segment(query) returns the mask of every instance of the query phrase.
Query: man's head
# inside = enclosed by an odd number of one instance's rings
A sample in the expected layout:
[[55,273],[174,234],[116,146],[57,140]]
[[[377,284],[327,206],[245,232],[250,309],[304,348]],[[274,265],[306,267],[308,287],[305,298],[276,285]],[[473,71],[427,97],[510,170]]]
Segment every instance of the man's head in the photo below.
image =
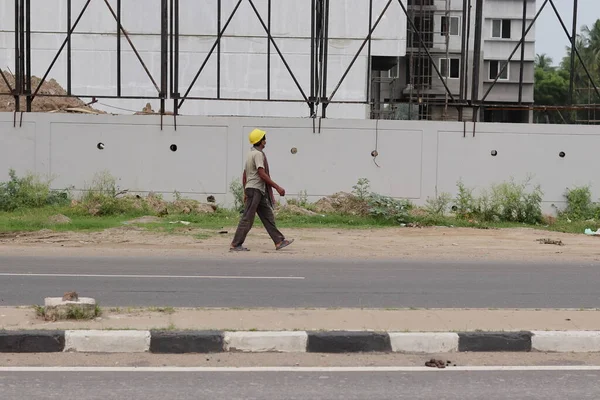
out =
[[259,129],[254,129],[249,135],[249,140],[252,145],[257,148],[262,149],[266,146],[266,132]]

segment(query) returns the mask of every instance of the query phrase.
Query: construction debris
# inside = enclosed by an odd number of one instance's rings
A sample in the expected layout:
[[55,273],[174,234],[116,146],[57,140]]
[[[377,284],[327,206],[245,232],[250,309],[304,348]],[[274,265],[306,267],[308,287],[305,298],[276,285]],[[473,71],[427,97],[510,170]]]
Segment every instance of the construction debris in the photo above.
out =
[[540,239],[536,240],[541,244],[554,245],[560,246],[564,246],[564,243],[560,240],[555,240],[547,238],[543,238],[545,239]]
[[352,194],[343,192],[339,192],[321,199],[315,203],[315,210],[319,213],[327,214],[328,213],[336,213],[348,215],[368,215],[368,205],[366,201]]
[[[75,113],[98,114],[106,114],[105,112],[93,108],[77,97],[46,97],[40,95],[63,96],[67,96],[67,91],[54,79],[47,79],[39,90],[38,95],[33,101],[32,106],[32,112]],[[16,88],[15,76],[8,71],[2,71],[9,82],[10,87],[6,85],[4,79],[0,77],[0,112],[15,112],[15,99],[10,90]],[[36,91],[42,79],[32,75],[31,83],[32,91]],[[26,111],[26,96],[20,97],[20,110]]]
[[[445,361],[433,358],[426,362],[425,361],[425,366],[434,368],[438,368],[442,369],[447,367],[445,366],[449,366],[453,363],[449,360]],[[456,366],[456,364],[453,365]]]

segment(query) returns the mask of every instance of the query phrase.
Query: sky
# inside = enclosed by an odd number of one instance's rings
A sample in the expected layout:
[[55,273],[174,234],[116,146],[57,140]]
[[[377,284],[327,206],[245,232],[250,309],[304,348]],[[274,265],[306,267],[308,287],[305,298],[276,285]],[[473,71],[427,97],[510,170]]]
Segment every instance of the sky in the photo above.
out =
[[[541,54],[545,53],[553,59],[554,66],[558,64],[566,54],[565,46],[569,46],[569,41],[556,16],[550,4],[548,3],[538,18],[536,25],[536,54]],[[577,24],[579,33],[581,26],[586,25],[590,26],[598,19],[600,19],[600,0],[579,0],[578,9],[578,20]],[[572,28],[573,4],[573,0],[554,0],[554,4],[560,13],[565,24],[570,32]],[[537,7],[540,8],[544,1],[542,0],[537,0]]]

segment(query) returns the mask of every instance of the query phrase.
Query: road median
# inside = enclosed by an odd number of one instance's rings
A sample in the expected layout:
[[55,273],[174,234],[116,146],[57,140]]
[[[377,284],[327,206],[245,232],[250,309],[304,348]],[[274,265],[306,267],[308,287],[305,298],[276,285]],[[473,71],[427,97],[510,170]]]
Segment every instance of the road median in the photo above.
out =
[[257,353],[378,353],[441,354],[463,352],[545,352],[568,353],[600,353],[600,332],[580,331],[482,332],[436,333],[426,332],[414,333],[358,331],[319,331],[315,332],[293,331],[259,332],[250,331],[238,332],[216,331],[144,331],[140,330],[104,331],[85,330],[69,331],[22,331],[0,331],[0,353],[51,353],[64,352],[87,353],[143,353],[166,354],[192,354],[234,352]]
[[416,353],[437,354],[463,352],[600,352],[600,319],[596,318],[598,310],[527,310],[507,309],[493,310],[471,309],[398,309],[392,310],[370,309],[238,309],[110,308],[104,309],[101,317],[84,321],[46,321],[38,316],[32,307],[0,307],[0,352],[8,353],[33,352],[131,353],[179,354],[233,352],[260,353],[270,352],[361,353]]

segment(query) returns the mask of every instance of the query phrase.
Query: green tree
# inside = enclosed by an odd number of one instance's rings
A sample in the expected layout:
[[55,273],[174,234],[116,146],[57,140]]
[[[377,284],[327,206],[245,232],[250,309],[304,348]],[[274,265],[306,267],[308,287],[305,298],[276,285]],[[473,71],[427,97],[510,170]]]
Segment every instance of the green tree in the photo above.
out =
[[[583,26],[575,39],[575,45],[581,58],[575,55],[573,74],[574,83],[573,104],[588,104],[600,102],[600,98],[595,94],[594,85],[600,85],[600,18],[592,26]],[[571,69],[571,47],[567,46],[565,55],[557,67],[553,66],[553,60],[545,54],[536,54],[535,65],[535,83],[534,92],[536,105],[561,106],[569,104],[569,92]],[[556,111],[536,111],[536,118],[539,122],[564,123],[573,123],[580,119],[596,119],[589,110],[570,111],[564,110]],[[591,81],[585,71],[586,67],[591,77]]]
[[535,71],[535,83],[536,81],[534,96],[537,103],[545,105],[565,105],[567,101],[569,86],[569,73],[563,69],[553,70],[554,69],[546,70],[541,67],[537,67]]
[[545,54],[545,53],[541,54],[537,54],[535,58],[535,67],[536,69],[540,68],[545,71],[552,70],[556,69],[552,66],[553,62],[553,59]]
[[[562,69],[548,69],[538,66],[535,71],[535,79],[534,96],[536,104],[551,106],[559,106],[566,105],[568,100],[569,84],[569,76],[568,72]],[[555,123],[561,123],[570,122],[572,117],[567,113],[561,113],[561,111],[535,111],[535,118],[538,122]]]

